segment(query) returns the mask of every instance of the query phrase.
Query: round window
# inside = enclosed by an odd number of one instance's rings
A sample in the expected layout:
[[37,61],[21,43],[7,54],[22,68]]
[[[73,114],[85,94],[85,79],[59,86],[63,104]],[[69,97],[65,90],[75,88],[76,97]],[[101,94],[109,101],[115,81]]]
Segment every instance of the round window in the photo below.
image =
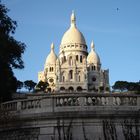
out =
[[96,81],[96,77],[92,77],[92,80],[93,82]]
[[50,84],[51,83],[55,80],[51,78],[49,80]]

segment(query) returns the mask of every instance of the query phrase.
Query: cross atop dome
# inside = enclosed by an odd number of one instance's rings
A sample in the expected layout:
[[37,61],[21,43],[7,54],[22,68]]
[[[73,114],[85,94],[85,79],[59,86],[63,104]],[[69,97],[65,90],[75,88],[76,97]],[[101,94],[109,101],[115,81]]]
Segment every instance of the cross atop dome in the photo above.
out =
[[73,9],[71,16],[71,27],[76,27],[76,18],[74,10]]
[[54,50],[54,43],[52,42],[51,46],[51,50]]
[[91,49],[92,51],[95,50],[95,46],[93,41],[92,39],[91,45]]

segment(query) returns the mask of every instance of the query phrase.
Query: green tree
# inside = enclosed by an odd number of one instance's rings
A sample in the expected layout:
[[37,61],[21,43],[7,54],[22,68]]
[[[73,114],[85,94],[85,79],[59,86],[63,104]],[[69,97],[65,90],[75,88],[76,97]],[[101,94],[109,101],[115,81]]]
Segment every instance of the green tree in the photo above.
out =
[[111,87],[115,90],[119,90],[122,91],[127,90],[128,84],[128,82],[126,81],[116,81],[114,85]]
[[18,80],[17,81],[17,89],[19,89],[19,90],[23,88],[23,82]]
[[49,85],[48,82],[39,81],[39,82],[36,87],[36,91],[45,91]]
[[127,87],[128,91],[139,91],[139,89],[140,85],[137,83],[133,82],[129,82]]
[[35,81],[30,80],[26,80],[25,82],[24,80],[24,84],[25,88],[29,90],[29,93],[32,89],[33,91],[37,83],[33,82]]
[[140,83],[138,82],[134,82],[120,81],[116,81],[114,85],[111,87],[115,90],[125,91],[123,90],[131,91],[138,91],[139,93],[140,89]]
[[17,80],[15,76],[14,77],[13,69],[20,69],[24,68],[23,62],[22,59],[22,55],[24,52],[25,48],[25,44],[18,41],[14,39],[13,35],[17,26],[17,22],[12,20],[7,14],[9,10],[1,3],[1,0],[0,2],[0,91],[1,89],[0,95],[0,99],[1,101],[5,101],[11,99],[11,96],[13,92],[16,92],[17,86]]

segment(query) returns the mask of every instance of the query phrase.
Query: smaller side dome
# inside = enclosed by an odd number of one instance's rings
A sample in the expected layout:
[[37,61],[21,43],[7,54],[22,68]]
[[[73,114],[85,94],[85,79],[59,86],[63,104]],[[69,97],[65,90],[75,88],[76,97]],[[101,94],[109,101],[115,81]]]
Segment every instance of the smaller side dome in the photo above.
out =
[[100,59],[98,55],[95,51],[95,46],[92,40],[91,45],[91,52],[88,54],[87,59],[88,64],[93,64],[91,63],[99,65],[102,63],[100,63]]
[[51,46],[51,50],[49,55],[47,56],[45,64],[45,68],[47,65],[53,64],[56,64],[57,57],[54,51],[54,44],[52,42]]

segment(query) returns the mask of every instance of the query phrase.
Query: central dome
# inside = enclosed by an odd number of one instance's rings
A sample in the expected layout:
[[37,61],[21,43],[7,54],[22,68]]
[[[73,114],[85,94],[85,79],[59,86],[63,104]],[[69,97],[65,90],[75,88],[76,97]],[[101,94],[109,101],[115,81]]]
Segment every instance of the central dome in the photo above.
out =
[[71,16],[71,26],[70,27],[64,34],[61,41],[61,45],[70,44],[76,43],[86,45],[86,42],[84,37],[82,33],[77,29],[76,24],[76,18],[74,12],[73,12]]
[[62,45],[66,44],[70,44],[75,43],[82,44],[86,45],[86,42],[84,37],[82,33],[75,27],[70,27],[65,33],[63,36],[61,43]]

